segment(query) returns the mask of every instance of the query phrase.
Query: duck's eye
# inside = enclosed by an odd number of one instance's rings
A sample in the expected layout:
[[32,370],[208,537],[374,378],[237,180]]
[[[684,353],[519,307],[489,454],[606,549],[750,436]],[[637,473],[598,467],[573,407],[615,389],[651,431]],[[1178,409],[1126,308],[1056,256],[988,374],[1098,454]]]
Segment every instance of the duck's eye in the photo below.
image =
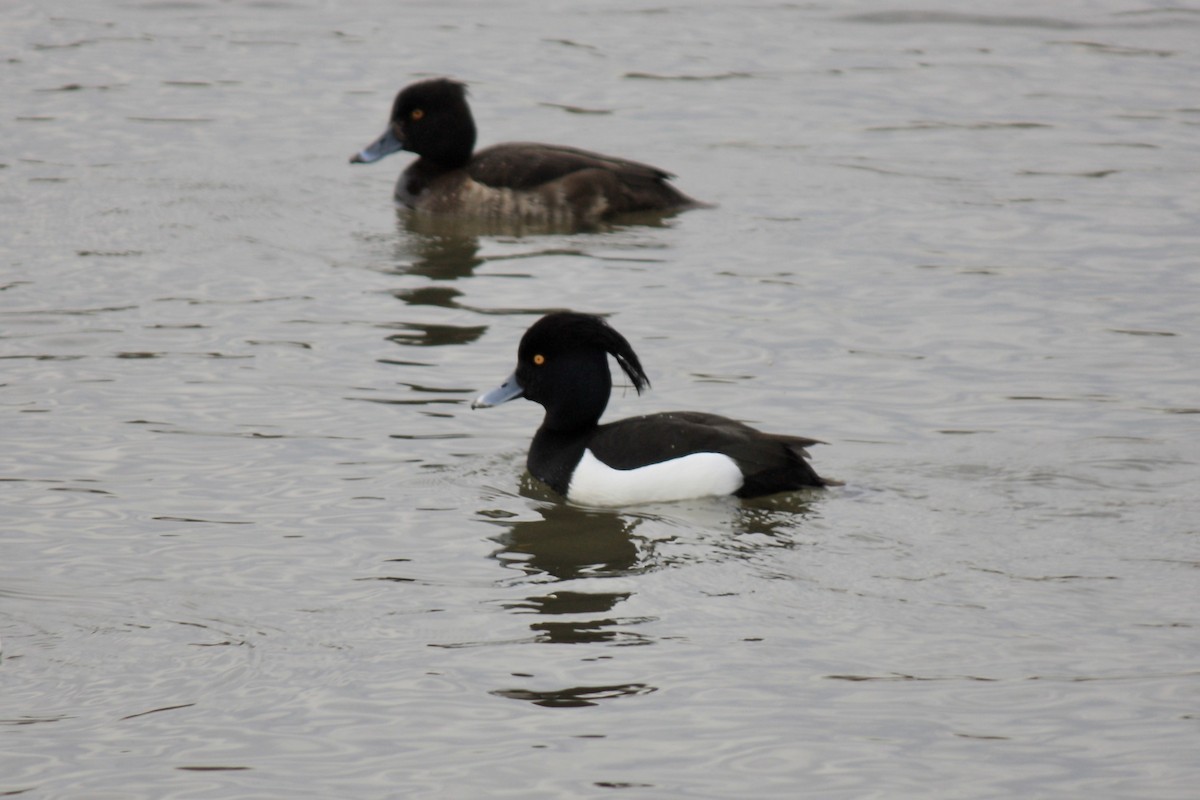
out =
[[540,366],[544,364],[546,359],[542,354],[535,354],[532,360],[535,365]]
[[422,119],[425,113],[423,109],[417,108],[419,109],[413,109],[410,113],[410,119],[416,121]]

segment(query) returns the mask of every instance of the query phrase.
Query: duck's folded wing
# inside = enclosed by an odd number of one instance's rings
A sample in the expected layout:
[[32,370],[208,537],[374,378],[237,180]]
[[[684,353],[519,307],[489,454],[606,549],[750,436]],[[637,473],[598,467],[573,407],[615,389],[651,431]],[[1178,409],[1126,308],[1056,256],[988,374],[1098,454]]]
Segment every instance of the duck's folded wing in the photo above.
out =
[[467,167],[468,175],[475,181],[492,187],[525,190],[533,189],[580,171],[596,169],[612,173],[626,183],[661,183],[673,175],[652,166],[570,147],[524,142],[515,142],[497,145],[476,152]]
[[632,469],[656,462],[700,452],[722,453],[737,461],[747,475],[765,469],[781,469],[807,458],[805,448],[822,442],[809,438],[765,433],[735,420],[702,412],[668,412],[630,418],[602,426],[589,443],[589,447],[597,458],[615,469]]

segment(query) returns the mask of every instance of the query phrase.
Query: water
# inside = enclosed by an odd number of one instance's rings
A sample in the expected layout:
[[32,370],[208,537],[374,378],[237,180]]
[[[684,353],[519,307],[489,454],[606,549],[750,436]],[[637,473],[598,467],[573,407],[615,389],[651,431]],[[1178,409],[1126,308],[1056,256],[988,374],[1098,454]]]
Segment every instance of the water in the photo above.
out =
[[[4,90],[0,261],[0,537],[0,793],[43,798],[357,797],[1182,798],[1195,796],[1197,703],[1198,319],[1200,13],[1176,4],[966,2],[903,11],[867,3],[296,3],[10,3],[0,9]],[[751,502],[704,500],[606,512],[565,506],[521,473],[539,409],[525,402],[472,413],[469,399],[509,373],[521,331],[553,307],[606,313],[637,348],[655,386],[645,397],[617,390],[610,416],[692,407],[827,441],[813,459],[845,488]],[[390,207],[391,186],[408,156],[355,168],[346,159],[377,134],[400,85],[430,73],[468,80],[483,143],[533,138],[628,156],[676,171],[681,190],[720,207],[591,233],[528,236],[412,227]]]

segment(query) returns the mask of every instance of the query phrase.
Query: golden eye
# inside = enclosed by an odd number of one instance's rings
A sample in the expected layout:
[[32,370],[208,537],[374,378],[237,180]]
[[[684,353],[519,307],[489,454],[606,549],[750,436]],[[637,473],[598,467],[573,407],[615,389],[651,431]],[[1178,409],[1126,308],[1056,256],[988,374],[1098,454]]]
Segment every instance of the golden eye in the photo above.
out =
[[532,359],[534,364],[539,366],[545,364],[545,357],[540,354],[535,354]]
[[410,118],[414,121],[420,120],[424,116],[425,112],[421,109],[418,108],[411,111],[410,114]]

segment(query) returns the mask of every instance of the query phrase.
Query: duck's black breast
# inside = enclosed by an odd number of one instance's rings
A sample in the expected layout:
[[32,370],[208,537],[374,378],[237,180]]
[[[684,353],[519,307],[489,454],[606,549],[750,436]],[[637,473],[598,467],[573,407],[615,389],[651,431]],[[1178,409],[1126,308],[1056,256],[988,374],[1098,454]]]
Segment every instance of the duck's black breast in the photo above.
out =
[[531,444],[527,459],[527,468],[532,475],[563,496],[567,495],[571,479],[588,445],[595,428],[579,432],[566,433],[554,431],[542,426],[536,434]]

